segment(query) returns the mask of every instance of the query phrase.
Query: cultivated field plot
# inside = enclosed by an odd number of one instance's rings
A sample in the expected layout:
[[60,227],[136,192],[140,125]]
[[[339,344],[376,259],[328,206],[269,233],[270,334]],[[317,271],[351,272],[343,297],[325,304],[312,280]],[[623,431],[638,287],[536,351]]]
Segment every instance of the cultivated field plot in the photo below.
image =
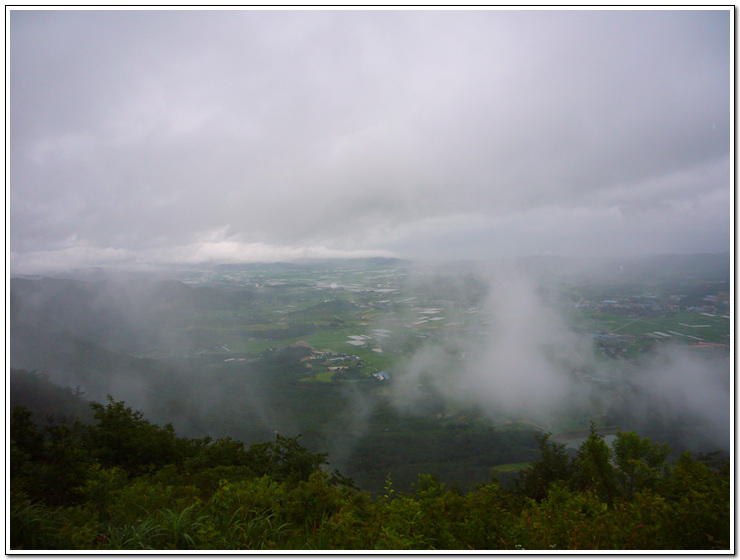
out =
[[619,335],[653,335],[652,338],[679,341],[691,344],[700,342],[728,344],[730,337],[730,320],[727,316],[713,315],[704,313],[687,311],[678,311],[666,317],[628,317],[620,315],[607,313],[601,313],[589,310],[582,310],[583,325],[589,325],[592,329]]

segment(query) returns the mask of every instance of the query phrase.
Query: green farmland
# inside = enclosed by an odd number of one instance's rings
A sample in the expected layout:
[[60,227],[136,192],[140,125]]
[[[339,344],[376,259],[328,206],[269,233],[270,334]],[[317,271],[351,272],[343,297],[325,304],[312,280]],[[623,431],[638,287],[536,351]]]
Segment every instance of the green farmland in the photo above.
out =
[[648,335],[655,332],[659,332],[669,336],[663,338],[672,338],[676,341],[692,344],[701,341],[711,343],[729,344],[730,335],[730,319],[717,315],[712,316],[704,313],[688,311],[678,311],[665,317],[631,317],[609,313],[587,310],[581,310],[581,316],[582,324],[595,331],[604,331],[612,334],[627,335]]

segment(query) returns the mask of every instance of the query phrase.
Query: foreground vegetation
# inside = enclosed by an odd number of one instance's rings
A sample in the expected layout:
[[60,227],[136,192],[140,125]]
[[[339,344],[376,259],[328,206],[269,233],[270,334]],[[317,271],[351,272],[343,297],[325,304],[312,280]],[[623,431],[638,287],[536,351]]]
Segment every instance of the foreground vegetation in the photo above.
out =
[[98,550],[179,549],[222,550],[246,549],[391,550],[551,550],[701,550],[730,548],[730,464],[712,455],[693,457],[686,452],[670,465],[667,460],[670,449],[634,434],[620,432],[610,448],[594,427],[573,459],[547,435],[539,437],[540,459],[521,470],[510,488],[504,488],[494,479],[465,492],[444,486],[433,474],[420,474],[412,492],[398,492],[388,476],[383,494],[374,498],[356,488],[351,480],[336,471],[326,473],[327,455],[307,451],[296,438],[277,436],[274,441],[247,446],[232,438],[182,438],[169,426],[159,427],[111,396],[105,405],[93,402],[91,423],[53,421],[51,417],[40,429],[29,410],[20,406],[13,409],[10,425],[10,549],[19,550],[94,549]]

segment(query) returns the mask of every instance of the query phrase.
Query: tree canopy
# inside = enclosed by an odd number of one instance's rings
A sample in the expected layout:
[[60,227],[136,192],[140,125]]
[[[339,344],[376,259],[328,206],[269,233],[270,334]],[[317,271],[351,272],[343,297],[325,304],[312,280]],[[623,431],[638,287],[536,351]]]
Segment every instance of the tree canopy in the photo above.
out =
[[40,429],[27,409],[16,407],[10,417],[11,494],[10,499],[10,548],[18,550],[90,549],[97,550],[181,549],[216,550],[242,549],[405,550],[575,550],[584,549],[695,550],[730,549],[730,519],[729,464],[712,456],[694,457],[684,452],[673,465],[667,462],[669,448],[632,433],[618,433],[611,448],[594,427],[573,459],[547,433],[539,438],[540,458],[521,471],[511,488],[503,488],[495,478],[467,492],[447,487],[432,474],[420,473],[412,492],[397,492],[389,475],[384,493],[376,498],[355,488],[352,481],[337,471],[327,472],[327,454],[309,452],[296,437],[276,436],[274,441],[248,445],[230,438],[189,439],[177,436],[171,425],[160,427],[146,420],[143,414],[108,396],[106,404],[92,403],[94,423],[56,423],[51,419]]

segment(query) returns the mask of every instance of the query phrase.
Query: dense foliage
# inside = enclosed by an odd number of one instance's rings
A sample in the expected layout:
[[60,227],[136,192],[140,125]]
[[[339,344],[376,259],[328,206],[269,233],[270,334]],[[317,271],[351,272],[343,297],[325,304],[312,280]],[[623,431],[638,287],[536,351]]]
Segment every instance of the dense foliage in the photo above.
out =
[[10,420],[10,547],[15,550],[90,549],[104,550],[167,549],[228,550],[232,549],[415,550],[535,550],[566,549],[697,550],[730,548],[730,478],[728,462],[714,456],[694,457],[685,452],[672,465],[667,462],[669,449],[632,433],[620,433],[610,448],[594,427],[573,459],[546,434],[539,438],[540,458],[521,470],[513,487],[504,488],[494,479],[465,492],[447,487],[431,474],[420,474],[411,492],[397,491],[390,476],[386,479],[384,491],[376,499],[356,488],[351,480],[336,471],[326,472],[327,455],[308,451],[294,438],[277,435],[274,441],[249,445],[230,438],[185,438],[177,436],[171,425],[157,426],[123,403],[108,396],[106,404],[92,403],[93,422],[48,420],[41,428],[26,407],[14,407]]

